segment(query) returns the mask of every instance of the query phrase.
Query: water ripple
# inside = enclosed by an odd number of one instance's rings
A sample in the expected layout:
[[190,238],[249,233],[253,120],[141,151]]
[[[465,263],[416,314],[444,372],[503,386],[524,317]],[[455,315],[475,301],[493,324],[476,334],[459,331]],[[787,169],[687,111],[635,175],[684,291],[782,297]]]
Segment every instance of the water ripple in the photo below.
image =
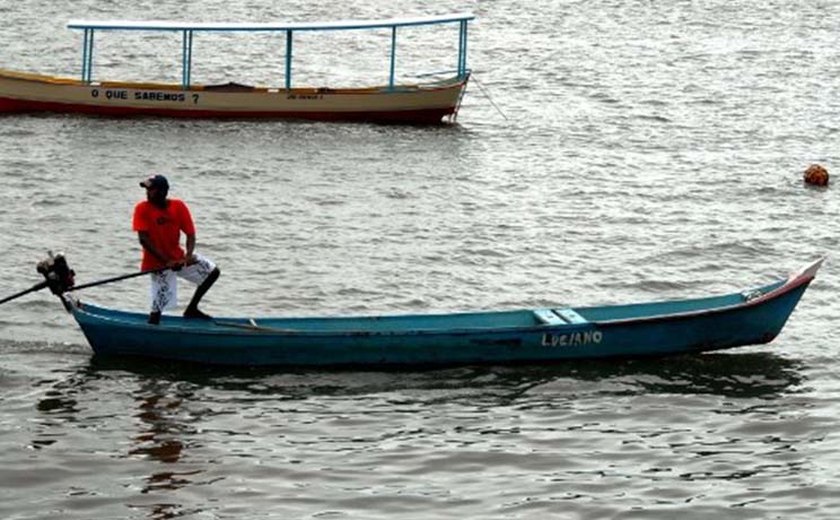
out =
[[[738,290],[773,278],[838,249],[836,192],[803,187],[802,170],[813,162],[837,169],[837,84],[836,5],[741,1],[723,3],[565,2],[552,7],[519,1],[287,2],[279,6],[204,0],[187,4],[144,0],[126,6],[88,1],[3,5],[0,65],[12,69],[77,76],[80,35],[61,26],[70,17],[255,21],[409,16],[472,10],[480,16],[470,33],[470,64],[474,73],[456,125],[432,129],[300,122],[127,120],[15,115],[1,118],[0,221],[4,267],[0,297],[36,284],[35,263],[49,251],[66,251],[81,283],[135,271],[140,257],[129,215],[142,193],[136,182],[153,171],[168,174],[175,194],[189,201],[198,224],[199,248],[222,265],[223,275],[205,301],[209,313],[256,315],[414,312],[627,302]],[[3,518],[275,518],[279,517],[442,518],[567,516],[571,518],[704,518],[726,516],[825,519],[837,517],[838,445],[833,429],[837,412],[837,270],[831,256],[779,338],[767,346],[674,359],[396,372],[229,370],[91,358],[85,339],[52,296],[42,292],[4,305],[0,317],[0,463],[0,478],[15,491],[0,504]],[[277,46],[260,38],[207,37],[195,45],[196,80],[278,82]],[[160,56],[180,52],[178,35],[139,35],[97,39],[98,76],[178,81],[176,62]],[[355,36],[338,36],[322,49],[302,36],[296,49],[301,80],[383,81],[382,33],[373,52]],[[146,310],[147,281],[134,279],[81,293],[84,298],[120,308]],[[423,33],[413,37],[422,47],[398,46],[398,63],[443,68],[425,57],[434,47],[454,52],[457,41]],[[356,71],[336,56],[339,45],[352,48],[360,60]]]

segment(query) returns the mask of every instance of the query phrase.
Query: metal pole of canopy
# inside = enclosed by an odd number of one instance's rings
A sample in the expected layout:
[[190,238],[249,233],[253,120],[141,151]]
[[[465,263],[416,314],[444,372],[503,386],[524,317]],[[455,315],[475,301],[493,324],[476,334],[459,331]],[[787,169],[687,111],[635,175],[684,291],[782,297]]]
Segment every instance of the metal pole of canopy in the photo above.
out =
[[468,65],[467,59],[468,53],[468,24],[466,20],[462,23],[464,23],[464,46],[463,65],[464,73],[466,76]]
[[292,49],[292,30],[286,30],[286,45],[285,68],[285,84],[286,90],[291,90],[291,71]]
[[186,65],[187,43],[187,30],[182,30],[182,89],[186,83]]
[[193,30],[183,30],[182,55],[182,86],[184,89],[188,89],[191,83],[191,60],[193,37]]
[[88,83],[92,82],[92,75],[94,59],[94,42],[95,30],[91,28],[91,32],[89,40],[89,45],[88,58],[89,62],[88,67],[88,77],[87,79]]
[[82,81],[89,84],[92,80],[93,56],[94,28],[86,28],[84,33],[82,77]]
[[463,56],[464,48],[463,50],[464,42],[464,21],[462,20],[459,24],[459,34],[458,51],[457,72],[458,78],[462,77],[463,71]]
[[458,71],[459,77],[463,77],[466,73],[467,63],[467,20],[462,20],[460,23],[459,56]]
[[88,72],[88,77],[87,81],[90,83],[92,80],[93,74],[92,74],[94,63],[94,42],[95,30],[91,28],[91,32],[89,42],[88,61],[89,59]]
[[88,49],[89,29],[85,29],[83,35],[83,51],[81,73],[81,81],[85,83],[87,76],[87,63],[88,55],[87,57]]
[[395,82],[395,71],[396,35],[397,27],[393,25],[392,29],[391,42],[390,67],[390,71],[389,88],[393,89]]
[[188,73],[188,83],[187,87],[191,86],[191,65],[192,59],[193,41],[194,31],[191,30],[189,40],[189,59],[188,66],[189,64]]

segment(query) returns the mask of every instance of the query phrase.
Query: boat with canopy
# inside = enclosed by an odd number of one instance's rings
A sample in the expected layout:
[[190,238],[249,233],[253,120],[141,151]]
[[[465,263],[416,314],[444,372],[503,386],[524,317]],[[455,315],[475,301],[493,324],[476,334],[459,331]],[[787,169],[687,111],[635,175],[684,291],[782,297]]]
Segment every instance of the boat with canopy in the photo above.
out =
[[146,273],[138,273],[77,286],[63,257],[38,267],[47,280],[0,303],[46,286],[59,296],[82,330],[96,356],[140,357],[229,366],[405,366],[527,363],[585,359],[689,354],[771,342],[780,332],[823,262],[822,258],[777,281],[730,294],[675,300],[618,305],[540,308],[500,311],[433,314],[317,317],[232,317],[204,320],[165,315],[158,325],[147,324],[148,314],[106,308],[77,299],[69,292]]
[[[468,12],[449,15],[375,20],[351,20],[327,22],[267,23],[187,23],[167,21],[108,21],[74,20],[67,23],[67,28],[83,31],[81,73],[78,79],[4,70],[0,69],[0,113],[41,112],[72,113],[119,117],[144,116],[187,118],[286,118],[331,121],[360,121],[414,124],[440,124],[444,119],[455,120],[471,73],[467,63],[468,24],[476,17]],[[386,83],[369,87],[297,86],[294,81],[294,44],[296,35],[309,32],[363,31],[388,31],[390,46]],[[192,81],[193,49],[201,34],[222,33],[265,33],[283,35],[283,83],[273,86],[255,86],[233,81],[222,84],[197,84]],[[94,73],[95,36],[104,31],[136,31],[174,33],[181,35],[181,83],[163,83],[96,80]],[[457,54],[449,70],[415,74],[419,77],[432,76],[430,81],[410,83],[398,81],[396,70],[398,32],[420,27],[457,26]]]

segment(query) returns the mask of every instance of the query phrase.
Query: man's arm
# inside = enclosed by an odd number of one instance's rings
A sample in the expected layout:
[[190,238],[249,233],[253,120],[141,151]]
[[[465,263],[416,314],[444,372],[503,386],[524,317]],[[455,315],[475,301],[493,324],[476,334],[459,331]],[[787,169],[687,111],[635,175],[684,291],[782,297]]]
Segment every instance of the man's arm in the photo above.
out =
[[152,255],[163,263],[170,267],[181,263],[179,262],[174,262],[157,249],[153,244],[147,231],[139,231],[138,234],[139,241],[142,247]]
[[196,234],[186,234],[186,254],[185,261],[188,266],[193,262],[193,255],[196,242]]

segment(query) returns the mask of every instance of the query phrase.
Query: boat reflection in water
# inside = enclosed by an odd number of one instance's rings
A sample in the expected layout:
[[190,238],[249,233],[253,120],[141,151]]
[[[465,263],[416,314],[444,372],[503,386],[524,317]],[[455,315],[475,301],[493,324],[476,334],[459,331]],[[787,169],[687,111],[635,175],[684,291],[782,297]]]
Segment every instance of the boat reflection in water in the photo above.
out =
[[[408,370],[295,369],[279,371],[273,368],[240,368],[205,366],[170,361],[93,356],[90,367],[103,373],[126,372],[142,378],[159,378],[225,393],[277,400],[304,400],[328,396],[358,396],[394,392],[429,392],[439,401],[456,401],[481,395],[484,401],[498,398],[499,404],[515,402],[518,397],[535,393],[550,393],[559,388],[574,388],[566,397],[570,399],[584,395],[708,394],[725,397],[764,398],[775,396],[801,384],[803,380],[800,362],[767,352],[748,353],[710,353],[654,359],[584,360],[572,363],[463,366],[455,368]],[[183,425],[168,431],[187,431]],[[169,421],[173,421],[173,413],[168,413]]]
[[[184,461],[186,454],[184,437],[192,436],[196,432],[188,425],[190,421],[183,406],[185,400],[190,401],[190,395],[180,395],[177,386],[169,382],[146,379],[134,393],[138,408],[135,418],[140,431],[132,439],[133,445],[128,451],[128,458],[138,457],[161,464],[160,470],[153,472],[145,478],[145,485],[140,489],[140,493],[158,496],[162,493],[201,483],[194,480],[196,476],[202,474],[204,470],[196,467],[195,460]],[[129,505],[133,508],[148,510],[150,518],[172,518],[186,514],[181,505],[170,501],[162,502],[155,500],[151,503],[141,502]]]

